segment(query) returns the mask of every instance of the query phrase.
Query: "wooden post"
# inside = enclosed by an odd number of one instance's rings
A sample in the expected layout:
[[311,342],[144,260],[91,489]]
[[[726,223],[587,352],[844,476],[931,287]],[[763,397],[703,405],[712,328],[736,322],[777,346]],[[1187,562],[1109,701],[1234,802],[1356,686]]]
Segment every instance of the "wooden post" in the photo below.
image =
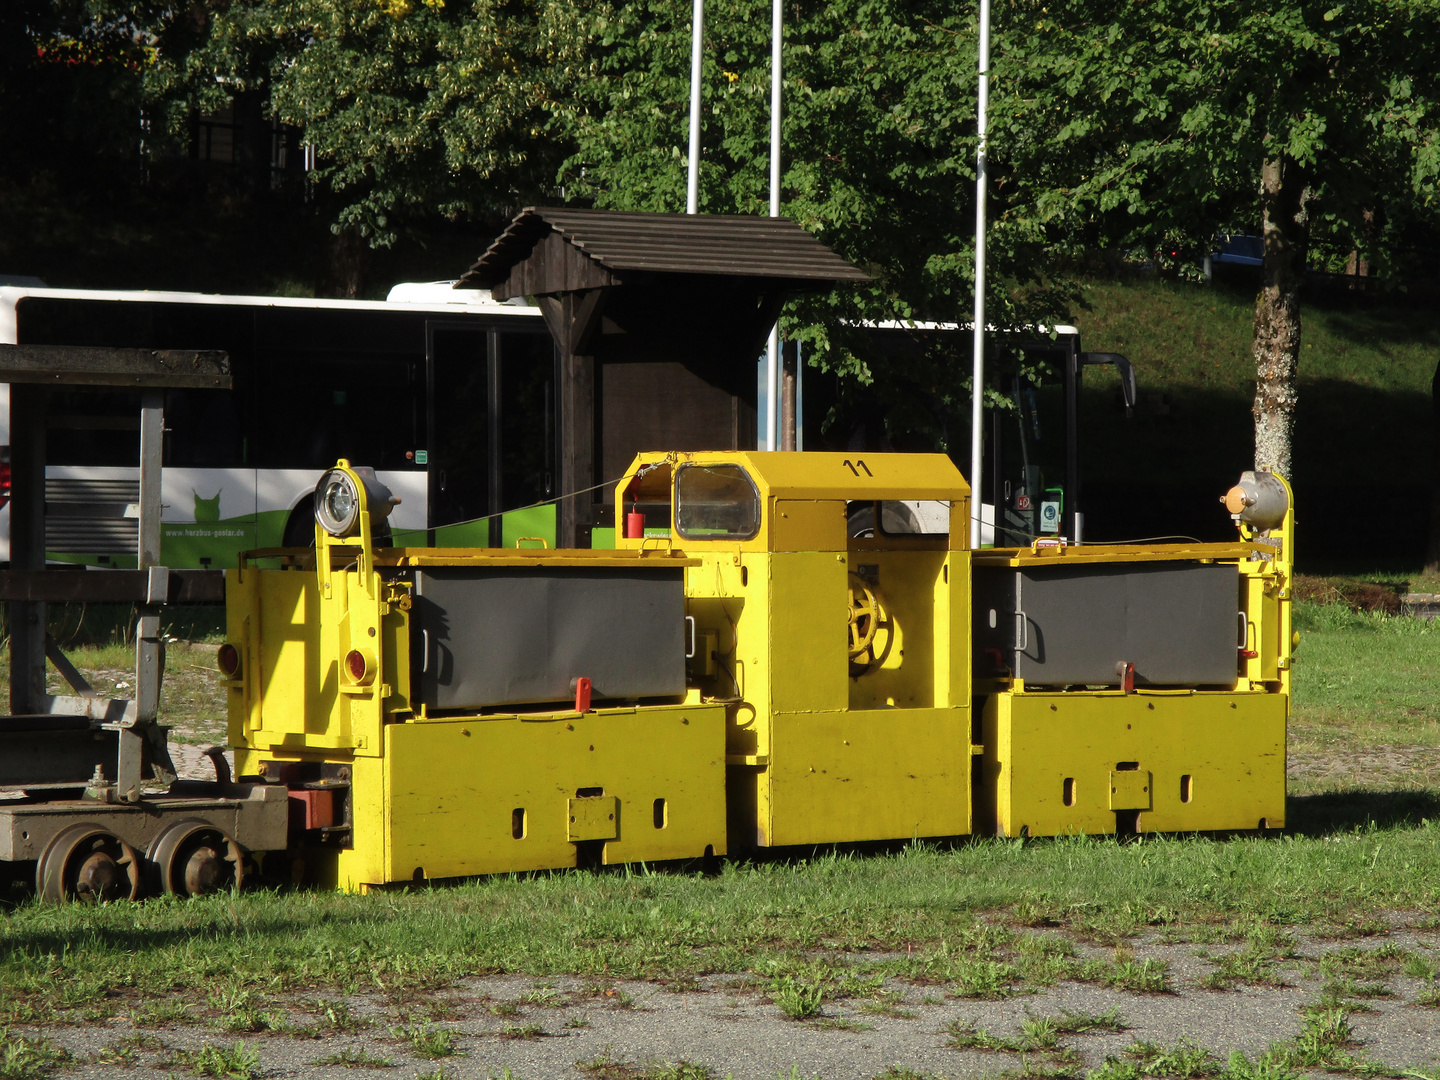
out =
[[588,490],[597,482],[595,452],[595,358],[591,349],[608,290],[597,288],[567,293],[560,297],[540,296],[540,306],[560,352],[559,423],[560,440],[559,493],[566,496],[559,501],[557,519],[557,546],[563,548],[589,548],[594,516],[595,492]]
[[780,450],[794,452],[797,447],[797,379],[796,364],[797,342],[782,342],[781,353],[782,370],[781,377],[780,422]]
[[[39,571],[45,567],[45,454],[47,390],[43,387],[16,383],[10,387],[12,495],[11,504],[11,568],[18,571]],[[10,712],[16,716],[40,712],[45,691],[45,668],[46,606],[43,602],[10,602]]]

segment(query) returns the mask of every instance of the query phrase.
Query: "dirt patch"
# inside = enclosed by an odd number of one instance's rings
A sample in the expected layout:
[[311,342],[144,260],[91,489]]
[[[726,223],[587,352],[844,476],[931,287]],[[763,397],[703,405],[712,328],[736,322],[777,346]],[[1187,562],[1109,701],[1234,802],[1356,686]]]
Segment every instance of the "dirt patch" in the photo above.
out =
[[1397,585],[1383,584],[1336,577],[1319,577],[1297,574],[1294,579],[1294,596],[1296,600],[1323,603],[1344,603],[1354,611],[1373,612],[1395,615],[1401,612],[1401,600],[1407,589]]

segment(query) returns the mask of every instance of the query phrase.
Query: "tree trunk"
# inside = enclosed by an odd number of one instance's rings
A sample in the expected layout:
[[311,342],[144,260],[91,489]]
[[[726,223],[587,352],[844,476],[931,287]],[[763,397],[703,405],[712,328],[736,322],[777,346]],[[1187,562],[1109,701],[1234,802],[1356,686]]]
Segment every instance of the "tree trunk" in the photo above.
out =
[[1262,168],[1262,198],[1264,249],[1261,290],[1256,301],[1253,350],[1257,376],[1253,413],[1255,422],[1255,464],[1290,477],[1292,470],[1292,433],[1297,396],[1296,372],[1301,342],[1301,318],[1299,296],[1306,260],[1309,230],[1308,213],[1309,183],[1305,170],[1283,155],[1265,159]]
[[1432,382],[1432,468],[1430,502],[1430,519],[1424,571],[1428,575],[1440,575],[1440,364],[1438,364]]
[[316,291],[318,296],[345,299],[357,299],[362,296],[366,266],[369,260],[370,249],[357,228],[346,227],[333,234],[327,247],[326,260],[322,268]]

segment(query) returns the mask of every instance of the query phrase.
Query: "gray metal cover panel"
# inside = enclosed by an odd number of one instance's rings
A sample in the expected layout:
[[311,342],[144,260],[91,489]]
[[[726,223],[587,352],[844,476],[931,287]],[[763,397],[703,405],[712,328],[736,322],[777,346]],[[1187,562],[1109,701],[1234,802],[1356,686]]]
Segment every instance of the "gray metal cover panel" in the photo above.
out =
[[418,684],[420,702],[433,709],[460,709],[573,700],[572,679],[589,677],[595,698],[628,699],[684,694],[685,686],[683,569],[635,570],[564,568],[465,569],[417,570],[413,622],[412,677]]
[[510,268],[527,257],[538,240],[552,229],[596,262],[612,270],[639,270],[829,281],[869,281],[870,277],[787,218],[766,218],[736,215],[697,215],[531,207],[524,209],[457,283],[457,287],[494,287],[505,278]]
[[1022,569],[977,567],[974,573],[974,638],[976,651],[998,647],[1009,659],[1015,675],[1031,684],[1119,685],[1118,662],[1134,663],[1136,684],[1179,686],[1234,685],[1238,671],[1238,568],[1232,565],[1148,564],[1120,566],[1106,564]]

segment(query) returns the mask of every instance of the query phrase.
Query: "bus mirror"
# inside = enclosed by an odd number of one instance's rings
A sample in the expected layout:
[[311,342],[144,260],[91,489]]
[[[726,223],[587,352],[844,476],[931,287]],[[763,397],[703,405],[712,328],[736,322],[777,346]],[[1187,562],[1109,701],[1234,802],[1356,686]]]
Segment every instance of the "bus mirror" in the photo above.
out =
[[328,470],[321,478],[314,492],[314,510],[317,521],[326,532],[337,538],[349,537],[359,531],[360,515],[365,510],[370,514],[372,527],[387,518],[394,506],[401,501],[377,477],[372,467],[351,467],[343,458],[334,469]]
[[1114,364],[1120,379],[1122,396],[1127,417],[1131,416],[1138,399],[1137,385],[1133,366],[1125,355],[1113,353],[1081,353],[1080,362],[1085,365],[1095,365]]

